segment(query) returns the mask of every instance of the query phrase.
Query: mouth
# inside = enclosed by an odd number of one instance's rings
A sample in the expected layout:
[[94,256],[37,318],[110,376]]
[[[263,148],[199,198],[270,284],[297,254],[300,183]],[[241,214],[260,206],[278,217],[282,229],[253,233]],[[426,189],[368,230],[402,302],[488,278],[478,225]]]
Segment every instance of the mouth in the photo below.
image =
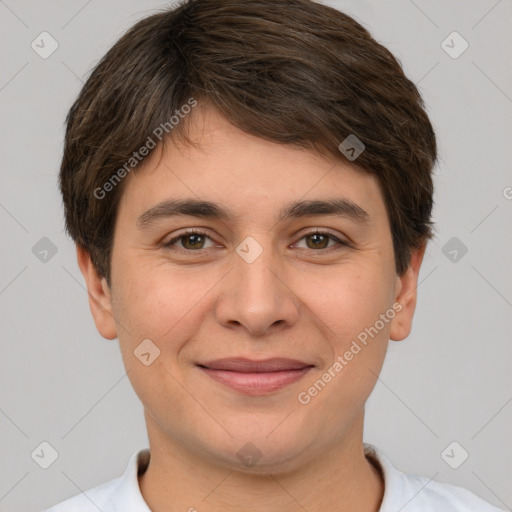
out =
[[245,394],[254,396],[270,394],[296,382],[312,369],[314,365],[297,360],[282,358],[275,358],[258,361],[242,358],[228,358],[198,363],[196,366],[212,379],[230,388]]

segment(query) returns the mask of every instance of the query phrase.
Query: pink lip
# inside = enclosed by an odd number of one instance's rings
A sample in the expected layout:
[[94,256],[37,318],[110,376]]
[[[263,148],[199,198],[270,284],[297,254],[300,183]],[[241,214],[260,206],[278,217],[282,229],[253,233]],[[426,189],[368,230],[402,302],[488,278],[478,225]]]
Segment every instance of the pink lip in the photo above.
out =
[[276,358],[259,361],[239,358],[229,358],[201,363],[198,367],[213,379],[236,390],[249,395],[264,395],[278,390],[297,381],[305,375],[313,366],[300,361],[281,358]]

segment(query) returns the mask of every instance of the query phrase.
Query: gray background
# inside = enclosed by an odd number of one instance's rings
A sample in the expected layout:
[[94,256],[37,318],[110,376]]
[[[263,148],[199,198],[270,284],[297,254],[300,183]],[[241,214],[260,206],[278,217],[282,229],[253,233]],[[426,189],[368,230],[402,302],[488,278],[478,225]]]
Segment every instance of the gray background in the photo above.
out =
[[[332,5],[353,15],[400,59],[409,77],[419,85],[438,136],[441,160],[436,170],[436,239],[429,245],[420,277],[418,308],[411,337],[399,343],[391,342],[385,366],[367,409],[366,440],[379,446],[400,469],[469,488],[492,503],[503,508],[512,506],[512,384],[510,335],[512,303],[511,241],[512,219],[512,175],[510,171],[512,129],[511,0],[364,1],[330,1]],[[64,118],[85,77],[103,54],[134,22],[166,3],[155,1],[40,1],[0,0],[1,77],[0,84],[2,154],[1,158],[0,215],[2,238],[0,289],[2,348],[0,379],[0,438],[1,442],[0,511],[36,511],[121,474],[132,452],[148,445],[142,408],[125,375],[117,342],[102,339],[95,329],[71,241],[63,234],[63,215],[56,182],[62,148]],[[469,458],[456,470],[448,466],[440,454],[454,440],[469,452]],[[45,440],[58,451],[58,459],[46,470],[35,463],[30,454]],[[440,43],[455,30],[469,43],[469,48],[455,60],[446,53]],[[49,31],[60,47],[44,60],[30,46],[42,31]],[[51,240],[58,252],[44,256],[34,247],[43,236]],[[457,237],[456,246],[442,249],[452,237]],[[461,457],[457,447],[451,460]],[[462,257],[461,243],[469,250]],[[448,43],[458,50],[461,42]]]

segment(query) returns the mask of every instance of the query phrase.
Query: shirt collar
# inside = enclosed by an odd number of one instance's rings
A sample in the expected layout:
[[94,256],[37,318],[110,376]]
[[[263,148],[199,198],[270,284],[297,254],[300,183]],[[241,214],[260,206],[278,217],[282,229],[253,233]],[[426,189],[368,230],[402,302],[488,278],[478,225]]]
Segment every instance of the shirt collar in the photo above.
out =
[[[403,508],[404,493],[408,487],[407,482],[407,476],[403,473],[395,468],[388,457],[378,448],[368,443],[364,443],[364,452],[367,458],[379,469],[384,481],[384,493],[379,512],[396,512],[396,510]],[[401,507],[396,506],[400,503],[402,503]]]
[[[141,493],[138,481],[138,476],[146,470],[149,463],[150,455],[150,450],[146,448],[133,453],[131,457],[124,473],[118,481],[114,494],[115,510],[132,510],[138,512],[151,512]],[[366,456],[379,469],[384,480],[384,493],[383,498],[379,512],[395,512],[397,495],[402,495],[401,491],[407,488],[405,475],[396,469],[384,453],[376,447],[368,443],[364,443],[364,452]]]
[[138,476],[146,470],[149,463],[150,455],[150,450],[147,448],[133,453],[131,457],[124,473],[119,480],[114,493],[114,510],[125,511],[130,510],[136,512],[151,512],[141,493],[138,481]]

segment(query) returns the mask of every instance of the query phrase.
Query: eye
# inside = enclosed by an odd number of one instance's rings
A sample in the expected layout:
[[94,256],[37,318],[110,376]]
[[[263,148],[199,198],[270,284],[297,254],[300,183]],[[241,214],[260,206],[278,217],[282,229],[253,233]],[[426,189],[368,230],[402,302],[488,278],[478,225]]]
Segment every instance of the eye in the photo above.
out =
[[[191,228],[163,244],[167,248],[175,247],[179,250],[191,252],[215,247],[215,243],[206,232]],[[349,246],[349,244],[341,240],[329,231],[314,229],[300,238],[299,243],[305,240],[306,246],[302,249],[317,250],[329,249],[334,246]],[[211,245],[205,245],[209,240]],[[295,246],[300,248],[297,243]]]
[[[177,242],[181,243],[181,247],[177,247],[179,249],[191,251],[199,250],[209,248],[214,246],[213,241],[205,232],[193,229],[189,229],[185,232],[173,238],[164,244],[165,247],[170,247],[175,246]],[[207,239],[211,241],[212,245],[205,247],[205,243]]]
[[311,249],[313,250],[330,248],[329,242],[333,241],[336,242],[334,245],[348,246],[348,243],[344,242],[338,238],[328,231],[324,231],[317,229],[315,229],[302,237],[299,241],[306,240],[306,249]]

